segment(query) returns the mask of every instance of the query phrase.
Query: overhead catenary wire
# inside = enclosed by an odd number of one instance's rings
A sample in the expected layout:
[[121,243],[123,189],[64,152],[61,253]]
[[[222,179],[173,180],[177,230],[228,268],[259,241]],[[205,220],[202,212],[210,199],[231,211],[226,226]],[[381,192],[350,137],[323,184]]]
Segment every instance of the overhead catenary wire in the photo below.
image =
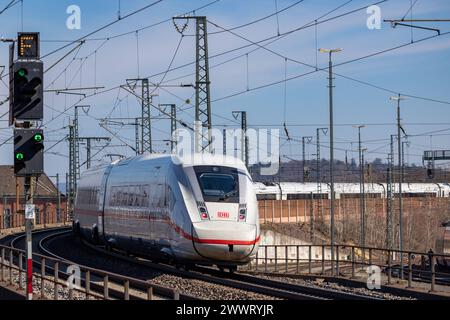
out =
[[[301,26],[282,33],[280,35],[270,36],[266,38],[256,41],[252,43],[240,46],[232,49],[226,50],[216,54],[208,56],[210,60],[221,56],[253,46],[260,43],[270,42],[265,44],[266,45],[270,44],[291,34],[293,34],[299,31],[307,29],[314,26],[314,20],[313,20]],[[347,4],[351,2],[350,0],[338,6],[323,15],[315,20],[320,20],[316,24],[321,24],[358,12],[364,10],[366,10],[367,6],[360,7],[344,13],[322,20],[321,19],[326,16],[338,10]],[[193,61],[172,68],[168,71],[170,72],[194,65],[197,61]],[[161,75],[166,71],[162,71],[148,76],[145,78],[152,78]],[[390,0],[382,0],[371,4],[374,5],[380,4]],[[241,57],[245,56],[245,53],[229,60],[231,61]],[[260,49],[259,47],[247,52],[251,53]]]
[[77,39],[50,52],[42,56],[41,59],[43,59],[70,46],[71,45],[85,39],[86,38],[103,30],[106,29],[120,21],[122,21],[137,14],[154,6],[160,3],[165,0],[157,0],[129,13],[125,15],[120,19],[116,19],[100,27]]
[[12,0],[0,11],[0,15],[3,14],[3,13],[17,4],[21,2],[21,0]]
[[161,84],[164,80],[176,57],[180,48],[184,36],[185,35],[181,34],[178,42],[174,52],[169,63],[168,68],[167,66],[167,71],[163,74],[161,79],[160,80],[156,85],[154,89],[150,92],[150,95],[154,93],[160,86]]
[[[447,32],[422,38],[411,43],[406,43],[402,44],[382,50],[377,51],[366,55],[348,60],[334,65],[336,67],[344,65],[365,59],[408,46],[414,44],[428,40],[438,37],[450,34],[450,30],[449,32]],[[262,89],[271,86],[279,84],[312,74],[318,71],[327,71],[329,67],[319,68],[319,69],[304,73],[293,76],[286,79],[275,81],[261,85],[257,87],[254,87],[249,90],[240,91],[220,98],[216,98],[213,102],[222,100],[237,96],[245,93],[251,91]],[[258,46],[265,50],[274,54],[278,56],[300,64],[306,66],[310,67],[315,69],[315,66],[305,63],[295,59],[289,58],[265,46],[251,40],[236,33],[232,31],[228,31],[232,34],[240,38]],[[427,98],[423,98],[428,100],[441,103],[450,104],[450,102],[443,101]],[[218,24],[208,20],[208,22],[217,27],[225,30],[227,29],[218,25]],[[403,95],[421,99],[420,97],[407,94],[399,93]],[[353,78],[345,76],[346,79],[353,80]],[[365,84],[366,82],[357,80],[357,82]],[[333,72],[334,75],[340,76],[340,74]],[[379,88],[381,87],[373,86]],[[391,90],[388,91],[392,92]]]

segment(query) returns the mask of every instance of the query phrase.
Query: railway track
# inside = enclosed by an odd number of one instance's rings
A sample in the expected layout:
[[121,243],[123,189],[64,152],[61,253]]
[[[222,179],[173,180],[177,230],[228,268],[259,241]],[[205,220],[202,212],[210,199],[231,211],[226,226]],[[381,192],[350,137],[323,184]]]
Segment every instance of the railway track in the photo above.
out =
[[[96,252],[102,255],[112,257],[161,272],[174,275],[185,278],[202,281],[209,283],[251,292],[279,299],[304,300],[325,300],[336,299],[359,300],[381,300],[375,297],[339,291],[286,283],[242,274],[228,274],[211,268],[201,267],[195,267],[191,270],[183,270],[161,262],[157,263],[150,260],[139,257],[129,256],[117,250],[106,250],[103,248],[83,241],[83,245]],[[55,254],[45,246],[45,242],[56,235],[51,235],[40,241],[41,249],[48,254],[61,259],[64,258]]]
[[[151,295],[151,299],[164,300],[170,299],[191,300],[196,300],[196,297],[185,294],[180,294],[172,289],[161,286],[152,285],[151,294],[148,291],[148,286],[140,280],[111,273],[106,273],[110,278],[107,284],[103,281],[105,279],[95,274],[106,274],[103,270],[89,268],[89,277],[86,271],[82,271],[80,275],[80,285],[85,288],[88,280],[89,295],[99,299],[103,299],[107,291],[107,298],[116,299],[147,300]],[[59,280],[65,281],[71,276],[68,272],[64,270],[64,266],[75,265],[79,266],[82,270],[87,267],[75,263],[53,253],[44,247],[46,242],[64,235],[71,233],[71,228],[53,228],[55,229],[37,230],[33,232],[33,270],[36,274],[40,271],[41,275],[54,275]],[[17,235],[11,236],[6,239],[4,237],[1,242],[16,250],[12,261],[21,268],[22,264],[20,261],[20,252],[24,257],[25,236],[24,232]],[[57,259],[58,265],[52,258]],[[127,284],[127,289],[125,289],[125,281]],[[134,286],[129,286],[132,281]],[[60,285],[65,286],[64,281]],[[54,291],[59,290],[56,286]]]
[[[315,299],[319,299],[320,297],[313,296],[294,292],[290,292],[282,289],[268,288],[265,286],[241,282],[205,275],[198,272],[191,272],[177,269],[174,267],[166,264],[156,263],[136,257],[127,257],[116,251],[108,251],[90,244],[83,242],[83,246],[87,249],[95,251],[97,255],[112,257],[117,260],[125,261],[144,268],[147,269],[155,270],[159,273],[168,274],[187,279],[202,281],[203,285],[213,284],[225,287],[237,289],[243,291],[248,291],[262,295],[267,296],[267,298],[286,299],[300,299],[304,300]],[[59,254],[55,254],[48,246],[48,243],[60,236],[68,235],[70,231],[57,234],[53,234],[49,235],[40,241],[41,250],[47,254],[59,259],[66,259]]]
[[[166,263],[153,261],[139,257],[127,255],[119,250],[109,250],[83,241],[78,245],[80,250],[93,252],[100,259],[107,258],[128,263],[146,270],[152,270],[159,273],[196,281],[203,283],[249,292],[271,299],[310,300],[383,300],[378,296],[372,296],[364,294],[348,292],[315,286],[274,280],[274,277],[264,277],[243,273],[228,274],[213,268],[196,266],[188,270],[180,269]],[[64,228],[56,228],[49,230],[41,230],[33,232],[33,248],[34,252],[63,261],[67,264],[71,264],[89,267],[94,270],[105,271],[103,267],[94,266],[70,259],[63,253],[55,251],[53,247],[59,240],[72,237],[72,229]],[[12,247],[19,248],[24,245],[25,235],[21,234],[7,239]],[[161,287],[161,299],[173,298],[173,288],[165,288]],[[206,298],[189,294],[179,294],[179,299],[191,299]],[[97,291],[101,294],[103,288],[100,279],[92,279],[95,288],[97,284]],[[123,297],[123,292],[111,290],[111,297],[119,299]],[[46,272],[50,273],[54,272],[53,263],[47,262],[45,268]],[[138,280],[153,281],[147,276],[140,276],[132,275]],[[70,276],[60,268],[59,273],[62,279]],[[119,276],[129,276],[126,271],[122,272],[116,271]],[[41,268],[39,261],[35,261],[35,269]],[[82,272],[82,283],[85,283],[85,274]],[[1,243],[5,243],[5,239],[2,239]],[[215,299],[220,297],[212,297]]]

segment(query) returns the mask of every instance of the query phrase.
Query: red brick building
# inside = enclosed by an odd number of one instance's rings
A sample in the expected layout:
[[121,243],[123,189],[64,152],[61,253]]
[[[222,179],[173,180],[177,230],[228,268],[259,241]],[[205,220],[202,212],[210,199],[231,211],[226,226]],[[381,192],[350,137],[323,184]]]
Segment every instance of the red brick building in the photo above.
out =
[[[24,214],[23,212],[25,200],[24,195],[24,178],[20,177],[16,178],[14,174],[14,167],[10,165],[0,165],[0,230],[3,229],[24,226]],[[65,195],[58,192],[57,188],[47,175],[43,174],[37,180],[34,185],[34,203],[36,207],[36,214],[35,225],[57,223],[67,221],[67,199]]]

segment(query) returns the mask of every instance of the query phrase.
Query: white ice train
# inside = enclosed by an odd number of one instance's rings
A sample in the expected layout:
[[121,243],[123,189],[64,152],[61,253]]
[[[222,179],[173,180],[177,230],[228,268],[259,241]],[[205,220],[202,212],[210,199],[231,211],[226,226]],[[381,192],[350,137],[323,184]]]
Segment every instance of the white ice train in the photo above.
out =
[[124,159],[103,167],[91,169],[83,173],[78,183],[77,195],[75,203],[73,225],[75,232],[90,241],[125,250],[132,253],[160,258],[167,258],[179,265],[199,264],[204,265],[216,265],[222,268],[235,269],[237,265],[248,263],[257,252],[260,233],[257,201],[251,178],[244,164],[240,160],[220,155],[205,154],[187,163],[180,163],[179,158],[173,155],[145,155]]

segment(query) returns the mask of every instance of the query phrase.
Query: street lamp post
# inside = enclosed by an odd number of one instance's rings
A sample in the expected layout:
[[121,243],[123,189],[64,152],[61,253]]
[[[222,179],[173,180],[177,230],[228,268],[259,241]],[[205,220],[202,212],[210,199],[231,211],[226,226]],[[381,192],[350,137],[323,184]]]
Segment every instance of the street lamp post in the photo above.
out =
[[392,101],[397,101],[397,131],[398,153],[398,157],[399,179],[399,186],[398,190],[399,196],[399,239],[400,261],[400,275],[402,280],[404,276],[403,263],[403,232],[402,219],[403,215],[402,200],[402,185],[403,179],[402,172],[401,167],[402,169],[402,154],[401,149],[402,145],[401,141],[401,137],[400,110],[400,101],[405,99],[399,94],[396,96],[391,96],[390,99]]
[[329,124],[330,128],[329,129],[330,133],[329,137],[330,141],[330,186],[331,192],[330,209],[330,213],[331,253],[331,272],[334,276],[334,247],[335,243],[334,238],[334,230],[335,232],[334,223],[334,201],[335,197],[334,190],[334,181],[333,177],[334,161],[334,147],[333,124],[333,94],[332,59],[332,53],[336,53],[341,51],[342,49],[337,48],[335,49],[326,49],[320,48],[319,52],[329,54]]

